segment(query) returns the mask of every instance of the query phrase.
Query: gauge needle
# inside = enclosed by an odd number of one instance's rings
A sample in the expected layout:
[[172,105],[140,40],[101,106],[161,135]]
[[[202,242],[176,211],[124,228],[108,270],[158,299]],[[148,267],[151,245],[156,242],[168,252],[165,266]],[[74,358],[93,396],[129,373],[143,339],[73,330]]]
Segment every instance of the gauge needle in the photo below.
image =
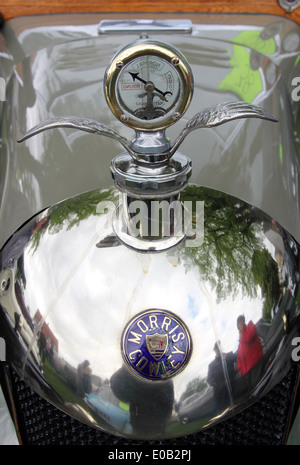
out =
[[[145,84],[149,83],[143,79],[139,76],[139,73],[135,73],[129,72],[133,79],[134,82],[136,79],[144,84]],[[168,92],[163,92],[155,87],[154,86],[154,90],[160,94],[165,98],[166,95],[168,94],[172,95],[172,92],[166,91]]]

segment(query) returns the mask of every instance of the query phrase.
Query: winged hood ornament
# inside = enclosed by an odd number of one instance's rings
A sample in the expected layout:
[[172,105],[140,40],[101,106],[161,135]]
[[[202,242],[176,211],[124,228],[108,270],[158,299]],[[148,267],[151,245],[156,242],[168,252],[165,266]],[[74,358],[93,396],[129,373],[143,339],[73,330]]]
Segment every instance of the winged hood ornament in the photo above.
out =
[[[188,122],[180,134],[174,142],[166,151],[161,154],[161,159],[171,158],[178,149],[188,135],[195,130],[205,128],[212,128],[237,119],[256,118],[267,120],[274,122],[279,122],[276,117],[260,107],[241,101],[239,102],[228,102],[216,104],[209,107],[196,114]],[[20,143],[46,130],[57,128],[69,128],[111,138],[119,142],[132,157],[137,160],[140,158],[141,153],[132,149],[132,142],[120,135],[111,128],[96,120],[73,116],[63,116],[47,120],[35,126],[17,140]]]
[[[237,119],[250,118],[258,118],[275,122],[277,118],[260,107],[242,101],[220,103],[206,108],[191,118],[173,143],[166,134],[166,130],[183,116],[191,101],[193,93],[193,77],[191,69],[185,57],[176,49],[170,45],[149,39],[139,41],[128,45],[113,57],[105,72],[104,81],[104,93],[108,106],[116,118],[135,132],[135,136],[131,141],[99,121],[76,116],[65,116],[53,118],[35,126],[18,139],[19,143],[46,130],[57,128],[69,128],[111,138],[118,142],[126,151],[112,159],[110,170],[113,180],[118,190],[125,195],[122,207],[123,211],[123,221],[115,223],[114,229],[117,238],[131,247],[144,250],[153,250],[153,242],[157,250],[159,241],[145,241],[147,227],[141,227],[138,234],[143,240],[136,240],[136,233],[130,229],[130,206],[137,198],[143,201],[156,200],[164,200],[170,205],[174,199],[179,200],[180,192],[187,186],[192,170],[191,159],[177,151],[187,136],[193,131],[204,128],[212,128]],[[170,219],[171,224],[167,226],[168,233],[161,232],[162,237],[168,237],[168,247],[163,240],[160,246],[163,250],[178,243],[183,237],[181,233],[175,234],[181,224],[179,207],[179,214],[175,216],[177,220]],[[148,223],[153,221],[152,214],[148,207],[144,217]],[[116,242],[115,238],[99,243],[99,247]]]

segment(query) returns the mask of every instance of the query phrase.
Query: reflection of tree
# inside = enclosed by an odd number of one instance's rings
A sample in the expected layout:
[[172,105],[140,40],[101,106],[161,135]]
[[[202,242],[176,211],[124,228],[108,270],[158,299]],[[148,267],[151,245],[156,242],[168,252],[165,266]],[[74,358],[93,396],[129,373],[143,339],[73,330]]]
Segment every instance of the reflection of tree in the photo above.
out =
[[[113,189],[108,190],[97,190],[85,193],[62,202],[50,208],[48,212],[49,218],[48,232],[54,234],[59,232],[64,226],[68,231],[75,226],[79,226],[80,223],[91,216],[97,216],[97,206],[102,202],[109,201],[114,202],[117,197],[117,192]],[[35,250],[38,246],[42,236],[46,230],[41,230],[34,234],[32,241],[32,249]]]
[[252,270],[254,278],[255,283],[259,285],[261,289],[263,298],[264,298],[263,317],[265,319],[271,319],[271,310],[274,304],[279,297],[280,293],[280,284],[279,279],[278,266],[276,262],[265,248],[264,250],[258,250],[254,251],[252,259]]
[[189,266],[196,266],[199,270],[204,281],[208,281],[215,288],[219,301],[229,294],[234,295],[240,289],[249,296],[254,297],[257,291],[257,283],[253,277],[252,262],[253,251],[264,249],[261,222],[267,218],[263,213],[251,206],[233,197],[220,192],[195,186],[190,186],[183,192],[182,201],[204,201],[204,243],[199,247],[182,247],[179,252],[190,258]]
[[[184,242],[182,246],[171,250],[170,253],[178,254],[178,258],[184,258],[184,262],[188,268],[196,267],[200,271],[203,281],[209,282],[216,291],[219,301],[223,299],[229,294],[233,296],[240,290],[250,297],[255,297],[260,285],[264,301],[264,316],[268,317],[271,309],[279,294],[278,266],[264,246],[263,223],[270,220],[263,212],[236,198],[218,191],[193,185],[189,185],[183,192],[181,196],[182,202],[191,201],[195,206],[198,201],[204,201],[204,240],[201,246],[187,247]],[[48,232],[54,234],[59,232],[63,227],[67,230],[79,225],[82,221],[92,216],[98,215],[97,207],[100,203],[109,201],[115,203],[118,197],[118,192],[113,188],[108,190],[97,190],[82,194],[51,207],[47,213],[49,217]],[[36,231],[32,239],[32,249],[36,249],[45,230]],[[193,217],[193,228],[197,231],[197,218]]]
[[[280,290],[278,265],[264,246],[263,223],[270,220],[264,213],[248,204],[224,193],[191,185],[183,192],[182,201],[204,201],[204,243],[199,247],[182,247],[180,252],[190,259],[188,267],[196,266],[199,270],[204,281],[208,281],[216,291],[219,301],[231,293],[233,297],[238,290],[251,297],[255,297],[259,286],[264,300],[263,317],[269,320],[272,307],[278,298]],[[196,230],[196,218],[192,227]]]
[[192,395],[196,393],[200,393],[204,391],[208,386],[206,380],[200,377],[197,377],[192,380],[188,383],[186,388],[184,392],[182,394],[180,398],[180,402],[182,402],[186,399],[190,397]]

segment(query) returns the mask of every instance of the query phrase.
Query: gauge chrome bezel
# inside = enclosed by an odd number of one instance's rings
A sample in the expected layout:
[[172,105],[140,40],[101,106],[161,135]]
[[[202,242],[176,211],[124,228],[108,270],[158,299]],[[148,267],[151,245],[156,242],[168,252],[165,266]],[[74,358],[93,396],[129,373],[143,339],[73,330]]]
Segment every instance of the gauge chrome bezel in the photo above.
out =
[[[191,69],[186,59],[178,50],[171,46],[152,40],[144,39],[127,46],[115,55],[107,69],[105,74],[104,85],[104,90],[107,103],[113,114],[124,124],[136,130],[143,131],[154,131],[166,129],[180,119],[186,111],[192,98],[193,90],[193,77]],[[150,120],[143,120],[138,118],[124,109],[120,103],[117,94],[117,89],[118,79],[124,67],[136,59],[145,56],[154,56],[166,60],[174,69],[179,77],[181,90],[179,99],[175,106],[163,116]]]

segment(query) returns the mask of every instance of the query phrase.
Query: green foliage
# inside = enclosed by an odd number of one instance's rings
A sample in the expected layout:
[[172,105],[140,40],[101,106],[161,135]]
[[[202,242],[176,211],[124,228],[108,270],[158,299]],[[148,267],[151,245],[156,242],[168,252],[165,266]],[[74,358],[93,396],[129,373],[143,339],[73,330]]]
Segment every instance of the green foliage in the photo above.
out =
[[180,398],[180,402],[182,402],[186,399],[190,397],[192,395],[196,393],[200,393],[204,391],[208,386],[208,385],[205,379],[204,379],[199,376],[200,377],[195,378],[188,383],[186,389],[183,393]]
[[[62,202],[50,208],[47,213],[49,220],[47,227],[49,233],[57,234],[64,226],[68,230],[76,226],[78,227],[82,221],[92,216],[97,216],[97,207],[99,203],[107,201],[115,202],[118,196],[118,195],[114,189],[104,190],[99,189],[82,194]],[[32,238],[32,251],[36,250],[45,231],[45,227],[39,230],[40,231],[35,232]]]
[[279,297],[280,293],[280,286],[278,270],[278,265],[272,257],[270,253],[265,249],[263,250],[258,250],[254,251],[252,259],[252,270],[255,283],[259,285],[261,289],[262,295],[264,299],[263,318],[266,319],[271,319],[271,310],[274,304]]
[[196,186],[189,186],[185,191],[182,200],[199,201],[204,201],[204,241],[201,247],[181,248],[181,252],[190,257],[189,266],[197,266],[204,281],[208,280],[217,293],[218,299],[221,300],[229,294],[233,296],[240,290],[251,297],[257,296],[257,283],[254,279],[251,265],[254,250],[264,250],[263,239],[261,223],[265,218],[264,214],[258,211],[251,206],[235,198],[213,190],[203,189]]

